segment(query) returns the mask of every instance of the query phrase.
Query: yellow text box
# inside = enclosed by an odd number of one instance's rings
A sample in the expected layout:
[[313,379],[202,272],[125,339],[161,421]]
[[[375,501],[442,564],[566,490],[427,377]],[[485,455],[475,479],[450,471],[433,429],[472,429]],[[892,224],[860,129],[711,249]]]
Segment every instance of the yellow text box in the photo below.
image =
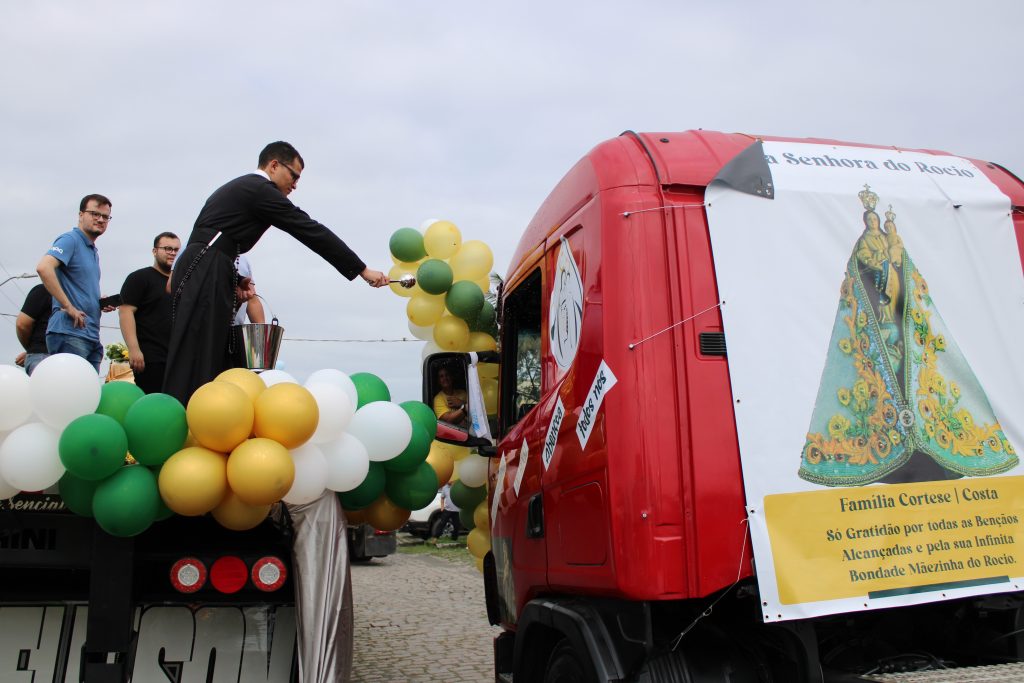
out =
[[996,583],[1024,573],[1024,477],[993,477],[825,490],[765,496],[764,505],[780,601],[785,605],[862,596],[880,597],[902,593],[940,590],[981,583]]

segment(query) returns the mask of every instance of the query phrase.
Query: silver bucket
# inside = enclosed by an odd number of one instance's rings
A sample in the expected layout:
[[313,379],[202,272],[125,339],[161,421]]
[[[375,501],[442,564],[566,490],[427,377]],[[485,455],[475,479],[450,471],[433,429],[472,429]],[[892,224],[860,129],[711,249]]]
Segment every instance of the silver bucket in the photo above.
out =
[[233,326],[232,331],[235,340],[233,361],[236,367],[242,367],[257,371],[273,369],[276,365],[284,332],[284,328],[274,319],[271,324],[242,324]]

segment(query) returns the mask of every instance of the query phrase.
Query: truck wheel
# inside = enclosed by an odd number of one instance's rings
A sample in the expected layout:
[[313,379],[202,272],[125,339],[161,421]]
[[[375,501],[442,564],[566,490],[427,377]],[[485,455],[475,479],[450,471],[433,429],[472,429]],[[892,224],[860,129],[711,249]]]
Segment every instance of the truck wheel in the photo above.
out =
[[544,683],[584,683],[588,681],[584,664],[568,640],[564,638],[552,651],[544,677]]

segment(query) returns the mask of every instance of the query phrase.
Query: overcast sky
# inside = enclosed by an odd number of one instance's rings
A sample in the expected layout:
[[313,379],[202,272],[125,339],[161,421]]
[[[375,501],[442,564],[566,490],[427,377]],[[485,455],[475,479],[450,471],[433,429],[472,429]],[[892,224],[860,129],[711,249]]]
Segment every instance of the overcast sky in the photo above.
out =
[[[783,136],[818,137],[945,151],[996,162],[1024,174],[1020,35],[1024,2],[934,2],[540,2],[302,2],[90,2],[5,2],[0,12],[0,40],[5,54],[0,73],[0,121],[6,152],[0,167],[0,279],[33,270],[55,236],[76,224],[79,198],[94,191],[111,197],[115,219],[100,241],[103,293],[115,293],[128,273],[151,263],[151,238],[165,229],[186,237],[206,197],[223,182],[254,169],[258,152],[269,140],[290,140],[305,157],[306,169],[292,200],[338,233],[372,267],[389,270],[388,238],[395,229],[440,217],[457,223],[465,239],[482,239],[495,251],[495,269],[503,275],[519,235],[554,184],[592,146],[625,130],[672,131],[696,128]],[[375,372],[388,382],[397,401],[418,397],[421,343],[306,342],[298,339],[408,339],[404,298],[342,279],[328,264],[273,228],[250,253],[258,288],[287,331],[281,359],[300,380],[319,367]],[[34,280],[14,280],[0,287],[0,362],[11,362],[18,351],[13,317]],[[106,314],[103,343],[121,340],[116,314]]]

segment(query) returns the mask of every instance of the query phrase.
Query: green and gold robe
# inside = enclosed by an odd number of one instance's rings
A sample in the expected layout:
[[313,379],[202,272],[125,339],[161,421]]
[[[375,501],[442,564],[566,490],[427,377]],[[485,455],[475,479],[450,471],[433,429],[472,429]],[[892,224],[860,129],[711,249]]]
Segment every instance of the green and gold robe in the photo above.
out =
[[[874,207],[865,207],[865,230],[848,262],[826,361],[802,456],[799,477],[824,486],[856,486],[878,481],[906,463],[915,452],[928,456],[955,476],[987,476],[1007,471],[1018,464],[1018,457],[1003,431],[980,384],[935,307],[925,281],[896,234],[890,209],[887,233],[880,233]],[[880,234],[890,239],[887,259],[873,262],[866,255]]]

